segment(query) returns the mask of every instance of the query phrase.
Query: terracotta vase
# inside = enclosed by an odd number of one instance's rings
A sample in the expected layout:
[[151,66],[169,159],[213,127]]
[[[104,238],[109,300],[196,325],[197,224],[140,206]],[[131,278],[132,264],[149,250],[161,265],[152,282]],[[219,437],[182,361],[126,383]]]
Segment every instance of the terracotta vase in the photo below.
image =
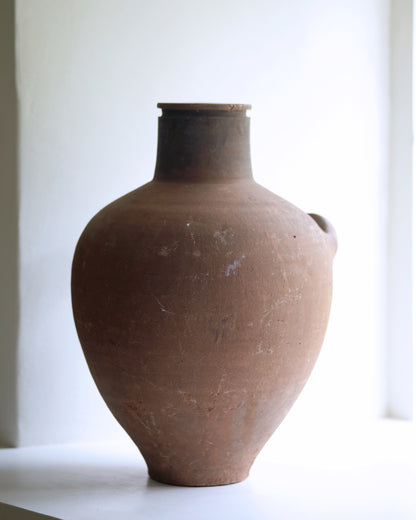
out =
[[332,261],[336,248],[335,232],[322,216],[309,215],[257,184],[252,177],[249,142],[248,105],[159,104],[163,114],[159,119],[159,139],[154,180],[106,206],[89,222],[76,247],[72,275],[72,295],[75,323],[90,371],[108,407],[142,452],[152,479],[177,485],[204,486],[233,483],[245,479],[256,456],[290,409],[306,382],[320,350],[328,320],[332,288]]

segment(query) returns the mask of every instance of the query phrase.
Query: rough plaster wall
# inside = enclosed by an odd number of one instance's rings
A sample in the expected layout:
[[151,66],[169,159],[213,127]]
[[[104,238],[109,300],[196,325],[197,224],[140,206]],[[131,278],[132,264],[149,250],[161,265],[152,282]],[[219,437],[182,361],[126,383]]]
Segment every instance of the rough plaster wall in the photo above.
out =
[[388,96],[388,2],[384,0],[361,0],[231,1],[198,2],[158,0],[151,2],[104,0],[17,0],[17,47],[20,112],[20,274],[21,321],[19,343],[19,444],[113,438],[121,435],[94,388],[79,347],[72,321],[69,288],[71,259],[76,240],[90,217],[106,203],[152,178],[156,149],[157,101],[252,102],[252,150],[255,179],[306,210],[321,213],[333,221],[341,242],[336,261],[334,305],[326,344],[312,380],[295,413],[303,420],[374,413],[377,403],[380,296],[377,288],[383,271],[378,262],[383,245],[380,220],[386,159]]

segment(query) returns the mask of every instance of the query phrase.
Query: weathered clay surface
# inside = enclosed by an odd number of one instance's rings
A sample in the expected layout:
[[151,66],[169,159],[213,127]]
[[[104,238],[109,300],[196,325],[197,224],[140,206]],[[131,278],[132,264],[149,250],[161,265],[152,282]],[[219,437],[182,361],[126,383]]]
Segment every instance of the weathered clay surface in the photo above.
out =
[[110,204],[91,220],[78,242],[73,263],[72,290],[75,324],[91,373],[108,407],[142,452],[152,478],[166,483],[197,486],[228,484],[244,479],[260,449],[278,426],[303,388],[319,353],[328,320],[332,287],[332,260],[336,246],[333,230],[323,217],[310,216],[255,183],[251,175],[249,148],[249,122],[243,105],[162,105],[164,115],[160,118],[158,157],[154,180]]

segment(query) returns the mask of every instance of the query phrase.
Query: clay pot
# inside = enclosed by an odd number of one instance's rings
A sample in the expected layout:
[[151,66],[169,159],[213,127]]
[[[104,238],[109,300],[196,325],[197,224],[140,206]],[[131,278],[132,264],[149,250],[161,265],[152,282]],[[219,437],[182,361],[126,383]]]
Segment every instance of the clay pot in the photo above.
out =
[[332,288],[332,261],[337,242],[332,227],[323,217],[309,215],[257,184],[251,176],[248,105],[158,104],[163,112],[159,120],[159,135],[156,170],[152,181],[106,206],[89,222],[76,247],[72,275],[73,311],[79,338],[93,377],[105,402],[144,456],[151,478],[169,484],[204,486],[234,483],[246,478],[256,456],[290,409],[306,382],[320,350],[328,320]]

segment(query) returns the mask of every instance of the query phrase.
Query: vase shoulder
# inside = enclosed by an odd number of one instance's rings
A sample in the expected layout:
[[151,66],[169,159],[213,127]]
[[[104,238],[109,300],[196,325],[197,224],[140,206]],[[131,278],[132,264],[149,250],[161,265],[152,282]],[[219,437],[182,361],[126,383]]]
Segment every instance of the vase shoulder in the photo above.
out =
[[253,179],[229,182],[211,182],[205,183],[166,181],[152,181],[109,204],[95,216],[86,228],[86,234],[101,229],[103,233],[116,235],[118,240],[130,240],[133,228],[137,234],[144,233],[143,240],[158,241],[161,232],[170,234],[175,237],[186,236],[190,226],[198,226],[198,233],[203,236],[225,228],[233,228],[234,232],[251,241],[257,242],[259,236],[275,237],[279,241],[281,249],[292,248],[294,252],[306,247],[310,254],[315,250],[320,257],[327,255],[332,260],[331,245],[329,238],[314,219],[294,205],[258,184]]

